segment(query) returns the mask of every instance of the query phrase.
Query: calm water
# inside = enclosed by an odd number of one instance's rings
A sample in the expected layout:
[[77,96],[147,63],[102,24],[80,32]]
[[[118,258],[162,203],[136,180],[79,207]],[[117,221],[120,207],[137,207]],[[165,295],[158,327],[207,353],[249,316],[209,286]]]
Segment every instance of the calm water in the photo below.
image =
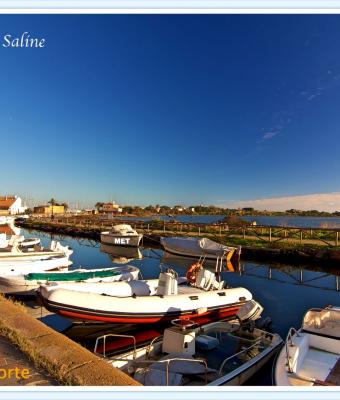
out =
[[[303,279],[304,283],[300,283],[300,268],[286,265],[276,265],[241,262],[241,272],[223,272],[223,277],[232,287],[243,286],[251,291],[255,299],[264,306],[264,316],[270,316],[272,320],[272,329],[284,338],[290,326],[300,327],[302,317],[307,309],[313,307],[321,307],[329,304],[340,305],[340,292],[336,291],[336,276],[334,270],[332,273],[303,269]],[[81,266],[87,268],[104,267],[121,265],[112,262],[112,255],[101,252],[98,243],[84,239],[80,240],[67,237],[62,238],[54,234],[53,238],[59,240],[64,244],[72,247],[74,252],[71,258],[73,262],[72,268]],[[141,249],[142,259],[133,259],[129,263],[140,268],[144,278],[156,278],[160,271],[160,263],[165,267],[172,267],[181,275],[185,274],[186,268],[193,262],[185,259],[164,257],[161,249]],[[22,230],[22,234],[28,237],[40,237],[44,245],[48,245],[51,239],[50,235],[34,231],[30,232]],[[258,382],[265,385],[270,383],[268,368],[266,368],[265,376],[261,375]],[[271,279],[268,278],[271,271]]]
[[[241,218],[247,221],[256,221],[258,225],[287,226],[291,227],[314,228],[340,228],[340,217],[310,217],[288,216],[245,216]],[[125,220],[128,219],[148,222],[154,219],[159,219],[165,221],[175,220],[179,222],[188,223],[214,223],[222,220],[225,216],[221,215],[177,215],[173,217],[166,216],[144,217],[121,217]]]

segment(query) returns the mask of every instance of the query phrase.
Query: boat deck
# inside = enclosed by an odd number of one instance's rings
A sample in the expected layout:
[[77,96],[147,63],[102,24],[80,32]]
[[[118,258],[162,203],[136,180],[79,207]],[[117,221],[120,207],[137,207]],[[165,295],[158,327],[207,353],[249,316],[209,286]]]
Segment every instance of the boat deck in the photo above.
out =
[[328,385],[334,386],[332,385],[340,386],[340,357],[336,356],[338,357],[336,362],[332,369],[331,369],[329,373],[329,367],[328,370],[328,374],[324,380],[322,381],[317,381],[313,386]]

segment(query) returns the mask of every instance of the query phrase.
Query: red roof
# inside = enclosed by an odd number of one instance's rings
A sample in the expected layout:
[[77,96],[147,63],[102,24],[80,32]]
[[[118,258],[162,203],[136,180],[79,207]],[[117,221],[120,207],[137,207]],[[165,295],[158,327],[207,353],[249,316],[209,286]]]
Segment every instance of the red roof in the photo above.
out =
[[12,196],[7,196],[9,197],[0,197],[0,210],[7,210],[13,205],[16,200],[16,198]]

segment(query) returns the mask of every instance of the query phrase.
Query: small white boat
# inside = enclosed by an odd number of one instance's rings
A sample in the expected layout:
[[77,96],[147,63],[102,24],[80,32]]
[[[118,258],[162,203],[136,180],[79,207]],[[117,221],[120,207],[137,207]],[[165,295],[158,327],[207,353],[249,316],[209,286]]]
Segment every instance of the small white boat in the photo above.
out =
[[36,246],[40,244],[40,239],[38,238],[25,238],[21,241],[20,242],[20,247],[32,247]]
[[290,329],[287,336],[285,345],[282,349],[276,362],[275,369],[275,384],[281,386],[327,386],[340,385],[340,308],[329,306],[322,309],[311,309],[304,315],[302,327],[298,331],[293,328]]
[[161,237],[160,242],[166,252],[177,255],[186,257],[203,258],[209,260],[219,260],[230,261],[234,255],[238,259],[242,248],[239,248],[223,245],[207,238],[185,237]]
[[98,269],[85,269],[81,268],[70,271],[51,271],[30,273],[26,273],[17,274],[13,272],[0,276],[0,292],[24,295],[32,294],[41,284],[50,285],[55,284],[57,281],[59,289],[61,287],[67,288],[71,285],[77,283],[80,285],[86,285],[86,283],[112,282],[119,281],[128,281],[134,279],[138,279],[139,269],[132,266],[126,266],[120,267]]
[[74,251],[67,246],[63,246],[60,242],[52,241],[49,249],[38,245],[34,247],[21,247],[22,240],[19,236],[18,240],[11,238],[7,247],[0,247],[0,268],[5,264],[11,263],[13,264],[17,264],[22,262],[49,259],[52,257],[69,257]]
[[59,256],[51,256],[48,258],[44,258],[40,260],[36,259],[32,261],[28,260],[24,260],[19,262],[8,261],[4,261],[0,263],[0,276],[13,273],[14,274],[18,274],[36,272],[40,272],[54,270],[62,270],[68,268],[72,263],[67,256]]
[[203,269],[197,276],[196,284],[189,283],[186,278],[179,278],[173,270],[169,270],[160,273],[159,279],[81,285],[75,284],[69,286],[70,290],[54,285],[42,285],[39,290],[43,303],[48,310],[70,318],[85,320],[92,320],[116,323],[151,323],[169,320],[176,318],[196,318],[206,316],[211,316],[218,319],[234,316],[241,306],[252,299],[251,293],[246,288],[225,288],[225,283],[216,281],[215,274]]
[[[146,346],[137,348],[134,338],[130,338],[134,348],[126,352],[107,357],[107,361],[114,367],[118,368],[146,386],[203,386],[242,385],[272,357],[282,344],[282,340],[279,335],[260,330],[251,325],[244,326],[236,320],[229,322],[215,322],[200,326],[189,320],[175,320],[172,327],[165,329],[163,336],[156,337]],[[99,344],[103,343],[101,354],[107,355],[105,346],[107,337],[115,337],[114,333],[97,338],[95,349],[96,353]]]
[[143,236],[144,235],[140,234],[129,225],[127,224],[114,225],[111,230],[105,232],[101,232],[101,243],[118,246],[134,247],[138,247]]

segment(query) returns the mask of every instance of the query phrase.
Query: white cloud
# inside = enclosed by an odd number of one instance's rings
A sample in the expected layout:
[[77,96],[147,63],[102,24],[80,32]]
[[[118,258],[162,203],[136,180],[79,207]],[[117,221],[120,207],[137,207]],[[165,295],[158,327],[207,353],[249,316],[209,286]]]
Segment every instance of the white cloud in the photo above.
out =
[[315,210],[332,212],[336,211],[340,211],[340,192],[334,192],[332,193],[325,193],[289,196],[259,199],[234,201],[229,202],[223,206],[232,208],[245,207],[252,207],[259,210],[283,211],[294,208],[300,210],[310,210],[315,209]]
[[276,131],[269,131],[271,132],[267,132],[263,135],[262,140],[268,140],[276,136],[278,132]]

